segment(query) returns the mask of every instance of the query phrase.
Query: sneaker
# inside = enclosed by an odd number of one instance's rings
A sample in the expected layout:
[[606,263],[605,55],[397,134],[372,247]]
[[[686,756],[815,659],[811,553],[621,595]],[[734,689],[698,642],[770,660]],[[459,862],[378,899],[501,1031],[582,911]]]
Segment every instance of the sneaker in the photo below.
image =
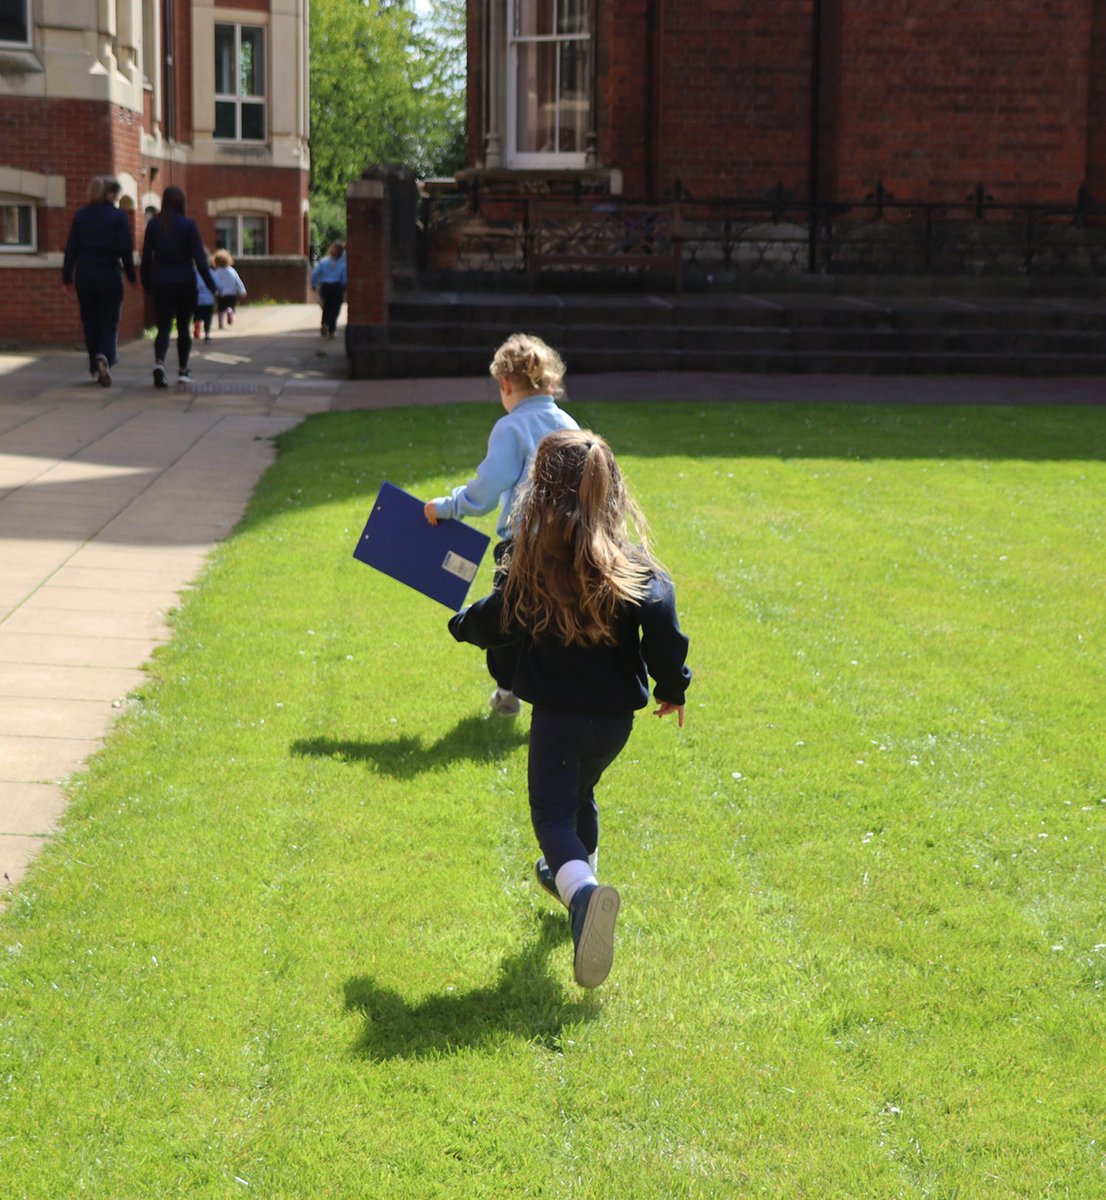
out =
[[560,903],[564,904],[556,885],[555,878],[548,865],[545,857],[541,856],[535,864],[535,874],[537,881],[542,888]]
[[517,716],[521,710],[521,704],[517,696],[512,691],[497,687],[489,697],[489,705],[497,713],[504,717]]
[[153,378],[155,387],[160,388],[165,388],[168,386],[165,368],[162,363],[156,363],[153,373]]
[[592,988],[599,986],[607,977],[613,964],[615,923],[620,905],[620,897],[616,889],[607,885],[584,884],[575,894],[569,908],[575,950],[574,971],[576,981],[581,987]]
[[208,345],[212,344],[213,340],[209,334],[204,337],[204,345]]
[[193,381],[193,376],[188,367],[179,371],[178,376],[178,384],[186,384]]
[[194,321],[192,335],[194,340],[199,339],[202,329],[202,323],[199,321]]
[[97,382],[103,387],[110,387],[112,380],[109,363],[105,355],[101,354],[96,356],[96,372]]

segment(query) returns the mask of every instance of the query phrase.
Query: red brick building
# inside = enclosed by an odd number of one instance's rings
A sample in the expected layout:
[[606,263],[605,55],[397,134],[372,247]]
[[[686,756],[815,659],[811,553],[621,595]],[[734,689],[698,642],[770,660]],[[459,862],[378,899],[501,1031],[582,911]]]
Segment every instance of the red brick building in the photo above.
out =
[[[73,213],[83,203],[90,176],[114,173],[123,183],[122,206],[132,212],[139,248],[147,207],[158,207],[165,186],[182,186],[208,248],[224,245],[235,255],[251,296],[303,300],[308,295],[308,0],[0,0],[0,338],[48,342],[79,340],[76,306],[58,287],[63,251]],[[142,294],[127,289],[122,334],[136,336],[143,326]]]
[[980,181],[995,201],[1073,204],[1081,187],[1106,201],[1106,0],[1016,0],[968,4],[915,0],[893,5],[870,0],[469,0],[468,162],[482,182],[575,179],[628,199],[660,201],[683,193],[703,200],[759,196],[779,184],[793,197],[847,200],[866,196],[879,184],[903,200],[959,203]]

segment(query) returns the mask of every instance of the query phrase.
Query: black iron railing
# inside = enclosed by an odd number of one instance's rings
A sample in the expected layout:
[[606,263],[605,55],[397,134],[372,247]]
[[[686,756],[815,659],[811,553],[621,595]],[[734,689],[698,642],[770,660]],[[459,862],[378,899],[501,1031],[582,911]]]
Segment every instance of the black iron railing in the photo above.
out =
[[1096,205],[1083,190],[1071,206],[996,201],[982,185],[958,204],[899,201],[880,185],[861,201],[809,203],[778,188],[757,199],[699,200],[685,197],[662,204],[629,203],[613,197],[586,194],[536,195],[484,191],[434,192],[424,200],[421,218],[421,263],[426,272],[515,275],[534,284],[544,276],[586,272],[633,276],[664,274],[678,287],[684,282],[719,283],[751,273],[971,276],[1106,276],[1106,206]]

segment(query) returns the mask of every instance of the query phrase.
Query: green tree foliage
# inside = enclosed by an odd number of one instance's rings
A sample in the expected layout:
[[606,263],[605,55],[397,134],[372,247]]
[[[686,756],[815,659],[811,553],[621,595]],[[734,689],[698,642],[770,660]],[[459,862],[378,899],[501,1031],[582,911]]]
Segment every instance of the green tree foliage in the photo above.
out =
[[346,186],[370,163],[403,163],[420,175],[452,174],[463,161],[465,63],[464,58],[465,0],[437,0],[426,19],[420,19],[411,0],[311,0],[311,134],[313,237],[318,247],[343,234]]

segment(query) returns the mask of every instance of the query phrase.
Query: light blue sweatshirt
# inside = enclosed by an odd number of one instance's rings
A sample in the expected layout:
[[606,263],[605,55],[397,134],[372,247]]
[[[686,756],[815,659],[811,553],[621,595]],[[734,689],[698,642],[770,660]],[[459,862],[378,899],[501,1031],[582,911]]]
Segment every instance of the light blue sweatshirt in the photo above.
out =
[[438,519],[460,519],[466,516],[477,516],[490,512],[499,502],[501,510],[495,531],[502,540],[511,536],[510,515],[520,486],[525,482],[539,442],[546,434],[563,429],[579,429],[578,422],[559,408],[551,395],[536,395],[522,400],[514,409],[496,422],[489,437],[487,454],[477,469],[476,476],[465,484],[455,488],[449,496],[437,498],[433,501]]
[[318,261],[311,274],[311,284],[314,289],[325,283],[336,283],[347,286],[347,256],[343,253],[337,260],[328,254]]
[[214,305],[214,297],[211,291],[207,287],[199,273],[198,269],[193,264],[193,269],[197,287],[197,298],[196,302],[198,306]]

